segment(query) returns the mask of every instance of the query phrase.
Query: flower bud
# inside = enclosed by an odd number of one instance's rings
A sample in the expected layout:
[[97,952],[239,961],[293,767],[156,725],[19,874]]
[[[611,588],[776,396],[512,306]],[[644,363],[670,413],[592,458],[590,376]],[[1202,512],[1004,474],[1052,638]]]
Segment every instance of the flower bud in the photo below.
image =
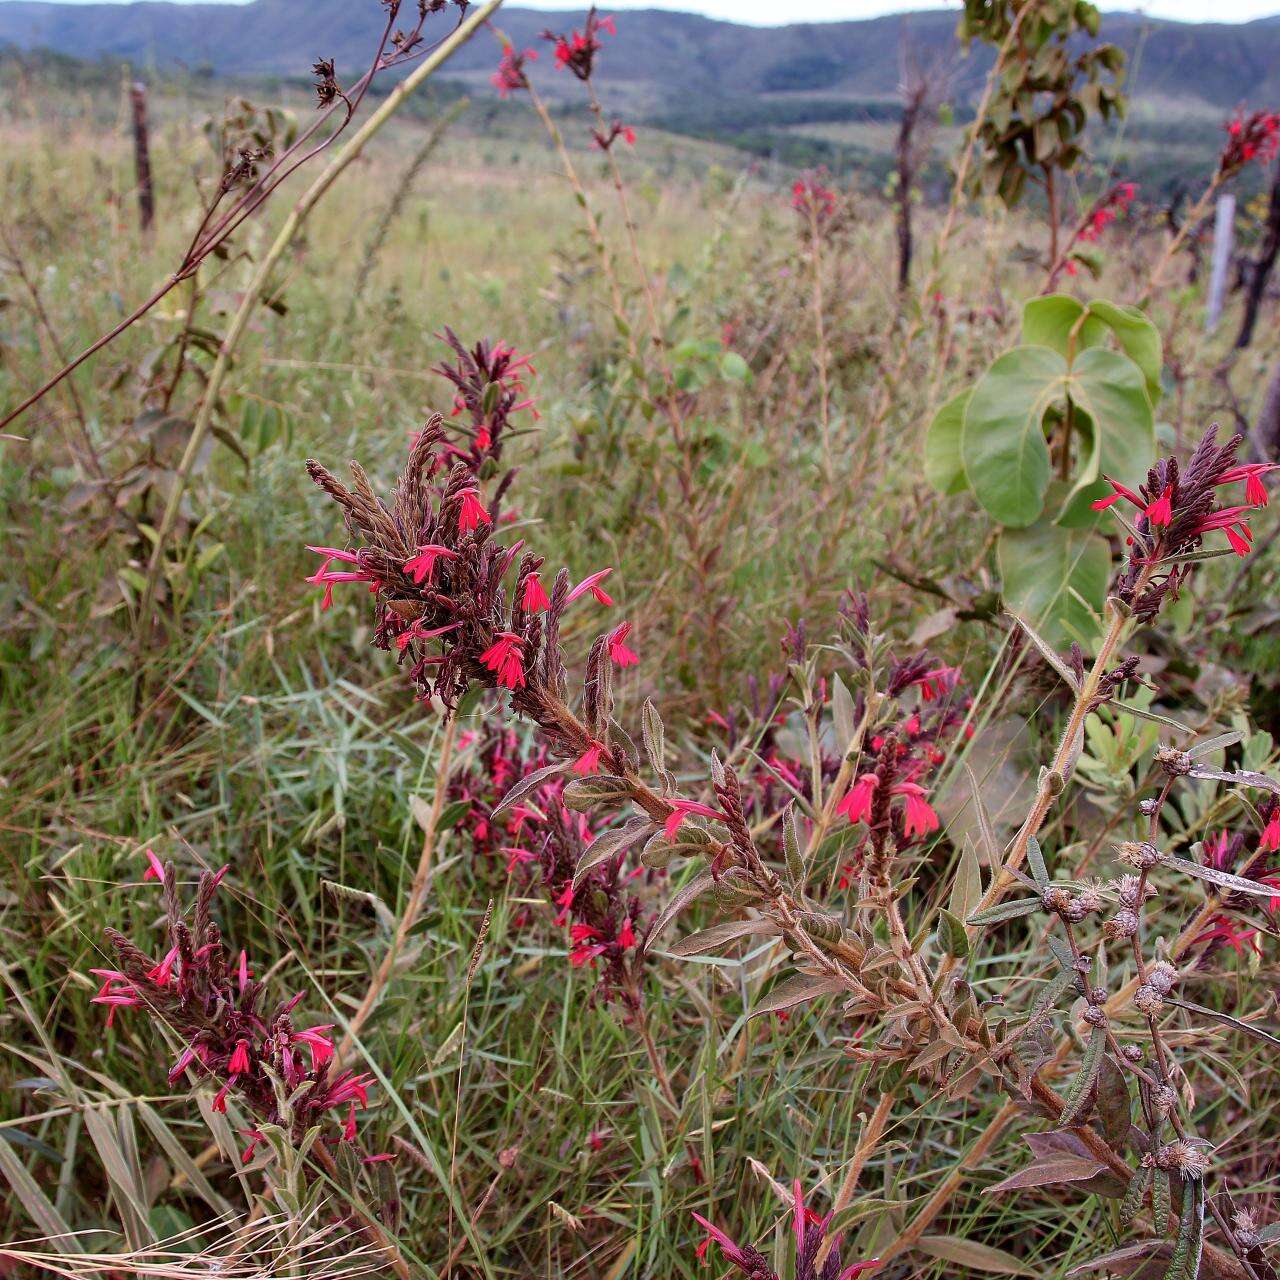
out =
[[1109,1021],[1108,1017],[1103,1009],[1095,1005],[1090,1005],[1084,1012],[1082,1016],[1084,1023],[1096,1028],[1106,1027]]
[[1148,969],[1147,976],[1148,984],[1162,995],[1167,995],[1177,983],[1179,977],[1177,969],[1167,961],[1162,960],[1155,963]]
[[1153,1107],[1161,1118],[1166,1118],[1175,1110],[1177,1103],[1177,1095],[1175,1090],[1167,1085],[1159,1085],[1151,1091],[1151,1099]]

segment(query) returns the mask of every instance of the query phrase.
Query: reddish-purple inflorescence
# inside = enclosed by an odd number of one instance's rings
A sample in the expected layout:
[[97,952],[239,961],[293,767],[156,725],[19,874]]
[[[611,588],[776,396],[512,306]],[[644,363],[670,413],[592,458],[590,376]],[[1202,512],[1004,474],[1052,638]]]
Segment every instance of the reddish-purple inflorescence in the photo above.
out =
[[1219,159],[1219,177],[1226,177],[1238,172],[1253,160],[1266,165],[1280,153],[1280,112],[1261,110],[1246,114],[1240,109],[1226,125],[1227,140]]
[[[799,1179],[793,1181],[792,1202],[793,1231],[795,1242],[795,1280],[854,1280],[879,1268],[880,1261],[875,1259],[845,1264],[840,1255],[840,1239],[838,1235],[820,1267],[817,1260],[830,1233],[831,1215],[821,1216],[806,1205]],[[724,1231],[696,1212],[692,1215],[707,1234],[695,1252],[699,1259],[707,1262],[711,1245],[717,1245],[724,1259],[748,1280],[780,1280],[763,1255],[751,1245],[739,1245]]]
[[593,73],[595,56],[603,47],[600,37],[602,33],[616,37],[616,24],[612,16],[600,17],[593,5],[588,14],[583,30],[574,29],[569,35],[546,30],[541,33],[541,38],[553,44],[557,69],[567,69],[581,81],[588,81]]
[[[234,1093],[259,1124],[281,1125],[280,1096],[291,1098],[292,1137],[299,1139],[314,1125],[330,1128],[326,1142],[355,1141],[355,1106],[365,1107],[373,1077],[345,1070],[333,1073],[332,1024],[299,1027],[295,1020],[301,993],[270,1007],[264,985],[254,979],[245,951],[233,960],[212,917],[215,896],[226,870],[202,873],[189,920],[183,912],[172,863],[161,869],[168,946],[160,960],[155,960],[124,935],[112,929],[106,930],[118,967],[91,969],[101,984],[93,1002],[109,1008],[108,1026],[121,1009],[137,1009],[178,1037],[183,1046],[168,1075],[172,1083],[187,1075],[216,1084],[213,1109],[225,1112],[228,1095]],[[253,1129],[243,1159],[250,1160],[262,1137]],[[149,872],[157,863],[148,849]]]

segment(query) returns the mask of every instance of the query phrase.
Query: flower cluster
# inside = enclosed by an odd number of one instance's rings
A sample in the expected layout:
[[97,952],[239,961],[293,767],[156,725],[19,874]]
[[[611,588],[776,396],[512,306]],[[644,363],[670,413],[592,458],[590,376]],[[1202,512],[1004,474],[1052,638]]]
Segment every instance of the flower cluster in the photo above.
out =
[[[324,1141],[357,1141],[356,1108],[366,1106],[372,1076],[332,1070],[334,1051],[329,1024],[299,1028],[294,1020],[302,994],[269,1007],[265,986],[256,980],[244,950],[233,960],[212,917],[214,899],[227,869],[202,874],[189,920],[182,909],[173,864],[162,865],[150,850],[145,877],[162,883],[168,946],[160,960],[154,959],[117,930],[106,930],[118,967],[90,970],[101,983],[93,1002],[107,1008],[109,1026],[119,1010],[136,1008],[180,1039],[182,1048],[168,1075],[172,1083],[189,1075],[216,1084],[212,1110],[225,1113],[228,1095],[234,1093],[258,1123],[284,1126],[297,1141],[314,1126],[337,1127]],[[259,1128],[249,1128],[243,1159],[247,1164],[264,1138]]]
[[629,146],[635,147],[636,135],[634,128],[623,124],[615,119],[607,130],[597,129],[592,131],[593,144],[598,150],[609,151],[615,142],[620,138]]
[[529,89],[529,82],[524,64],[537,60],[538,54],[536,50],[530,49],[519,52],[512,46],[505,46],[497,68],[490,78],[490,82],[497,88],[500,97],[506,99],[511,93]]
[[792,187],[791,207],[807,220],[815,220],[822,226],[834,216],[837,206],[836,193],[824,183],[825,171],[821,170],[796,179]]
[[1268,163],[1280,153],[1280,113],[1260,109],[1246,116],[1241,110],[1225,126],[1228,137],[1219,160],[1219,177],[1225,178],[1238,172],[1251,162]]
[[[1113,493],[1092,503],[1095,510],[1109,509],[1123,500],[1136,509],[1136,517],[1126,524],[1131,553],[1120,580],[1118,594],[1140,620],[1150,620],[1166,598],[1175,597],[1180,583],[1192,570],[1196,561],[1184,559],[1200,549],[1205,535],[1220,530],[1237,556],[1248,555],[1253,540],[1247,517],[1254,510],[1267,504],[1268,496],[1262,477],[1277,467],[1272,463],[1238,463],[1237,456],[1243,438],[1237,434],[1219,446],[1216,426],[1210,428],[1185,465],[1180,466],[1175,456],[1159,460],[1137,492],[1106,476]],[[1243,483],[1243,503],[1219,506],[1217,489]]]
[[1078,235],[1078,240],[1089,242],[1096,242],[1107,228],[1120,216],[1128,212],[1136,195],[1136,185],[1131,182],[1123,182],[1112,188],[1095,206],[1088,216]]
[[500,461],[504,433],[515,413],[529,411],[536,421],[540,416],[526,388],[524,377],[537,375],[529,357],[521,355],[510,345],[481,340],[468,350],[449,327],[440,335],[458,357],[455,363],[442,362],[433,369],[453,384],[455,391],[453,416],[467,415],[470,419],[468,454],[473,470],[478,470],[486,458]]
[[599,17],[594,5],[588,13],[584,29],[580,31],[575,29],[568,35],[544,30],[540,37],[554,44],[554,53],[557,69],[568,69],[579,81],[587,82],[593,73],[595,56],[603,47],[600,38],[601,32],[616,37],[616,25],[613,16]]
[[[795,1241],[795,1280],[854,1280],[877,1269],[881,1265],[878,1259],[845,1264],[840,1255],[840,1237],[836,1237],[820,1266],[817,1259],[823,1252],[831,1226],[831,1215],[821,1216],[806,1205],[802,1188],[798,1179],[793,1182],[792,1201],[793,1229]],[[698,1258],[706,1262],[712,1244],[718,1246],[723,1258],[748,1280],[779,1280],[764,1255],[752,1246],[737,1244],[729,1235],[696,1212],[693,1216],[707,1234],[695,1251]]]
[[481,744],[472,767],[456,775],[450,785],[450,802],[469,805],[461,824],[477,857],[504,858],[507,876],[525,880],[545,898],[557,926],[568,930],[572,966],[594,969],[599,979],[594,995],[607,1004],[616,999],[633,1012],[642,1000],[643,903],[626,888],[644,869],[625,870],[621,855],[592,870],[575,884],[575,871],[584,851],[596,834],[586,816],[564,808],[565,776],[549,776],[526,792],[518,802],[502,809],[501,800],[518,784],[546,770],[549,762],[545,749],[524,746],[515,730],[492,730]]

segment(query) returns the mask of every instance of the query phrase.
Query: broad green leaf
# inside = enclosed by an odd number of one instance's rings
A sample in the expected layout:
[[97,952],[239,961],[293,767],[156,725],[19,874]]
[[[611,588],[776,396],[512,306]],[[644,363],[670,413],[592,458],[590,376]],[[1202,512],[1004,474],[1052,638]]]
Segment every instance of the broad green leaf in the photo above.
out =
[[980,504],[1001,524],[1024,528],[1040,518],[1050,477],[1050,457],[1042,426],[1045,411],[1064,393],[1067,369],[1064,357],[1047,347],[1019,346],[999,357],[973,389],[965,412],[961,440],[961,453],[965,474]]
[[1077,639],[1087,650],[1096,639],[1111,566],[1109,549],[1105,541],[1086,530],[1063,529],[1043,521],[1028,529],[1002,531],[997,548],[1003,595],[1012,611],[1028,619],[1051,646],[1062,647]]
[[969,487],[961,456],[961,436],[966,408],[972,393],[972,388],[967,388],[947,402],[937,411],[926,432],[924,448],[924,468],[927,481],[938,492],[947,496],[961,493]]
[[[1051,295],[1032,299],[1024,305],[1021,338],[1022,344],[1048,347],[1056,351],[1066,359],[1072,353],[1097,345],[1105,338],[1106,326],[1086,313],[1085,305],[1071,295]],[[1071,337],[1074,329],[1075,335],[1074,344]]]
[[1139,308],[1098,300],[1089,304],[1090,314],[1111,329],[1120,345],[1128,356],[1142,371],[1151,405],[1158,404],[1162,394],[1160,379],[1163,363],[1162,340],[1158,329]]
[[1125,355],[1099,347],[1081,353],[1072,365],[1069,381],[1070,398],[1093,420],[1099,435],[1100,470],[1134,488],[1142,482],[1155,454],[1154,416],[1142,369]]

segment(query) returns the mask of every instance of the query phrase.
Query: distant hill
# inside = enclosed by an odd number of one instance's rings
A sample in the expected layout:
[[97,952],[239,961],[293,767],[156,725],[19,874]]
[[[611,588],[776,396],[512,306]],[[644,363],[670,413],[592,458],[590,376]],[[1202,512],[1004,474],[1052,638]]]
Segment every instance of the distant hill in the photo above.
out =
[[[606,60],[610,84],[625,88],[628,100],[651,114],[678,115],[683,102],[703,107],[718,100],[809,95],[866,102],[893,99],[898,84],[900,48],[905,31],[923,62],[955,50],[953,13],[927,12],[857,21],[755,28],[668,11],[640,10],[619,15],[619,36]],[[315,56],[333,57],[353,77],[367,60],[379,10],[376,0],[258,0],[245,6],[157,3],[60,5],[29,0],[0,0],[0,40],[22,48],[47,47],[78,57],[111,56],[143,65],[206,67],[217,73],[300,76]],[[1141,46],[1132,90],[1138,98],[1177,98],[1179,103],[1225,111],[1244,101],[1259,105],[1280,103],[1280,15],[1242,25],[1159,22],[1116,12],[1105,16],[1102,35],[1131,51]],[[516,8],[502,10],[501,26],[521,46],[531,45],[544,27],[561,28],[581,22],[582,10],[553,13]],[[479,82],[497,61],[494,41],[481,35],[452,61],[449,74]],[[959,98],[969,95],[987,66],[982,50],[956,60],[954,83]],[[545,58],[537,67],[544,81],[556,82]]]

